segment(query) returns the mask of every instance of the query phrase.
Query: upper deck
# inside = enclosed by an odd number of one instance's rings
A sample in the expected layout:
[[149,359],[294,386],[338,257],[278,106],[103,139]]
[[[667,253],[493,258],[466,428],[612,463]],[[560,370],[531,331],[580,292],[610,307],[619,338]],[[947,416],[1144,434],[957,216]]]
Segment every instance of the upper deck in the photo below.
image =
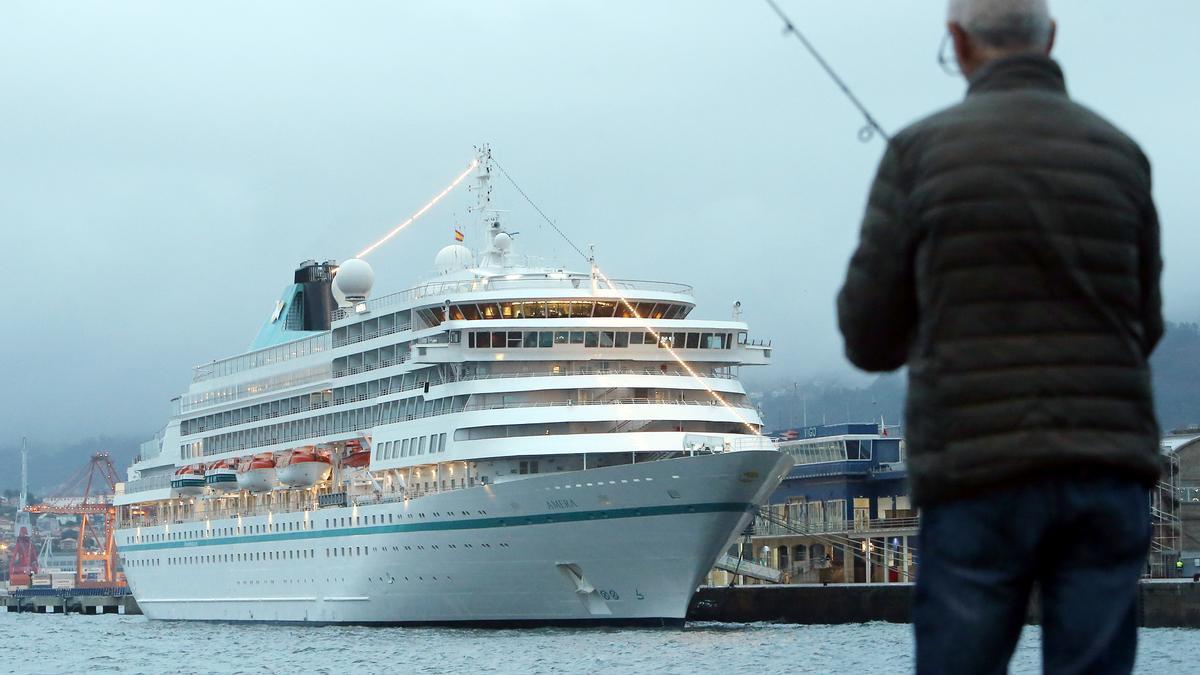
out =
[[[633,317],[621,299],[628,299],[642,318],[683,318],[692,308],[693,288],[687,284],[639,280],[611,280],[615,290],[603,282],[595,283],[587,274],[540,271],[434,281],[335,310],[332,317],[334,327],[344,327],[363,322],[377,314],[423,308],[429,309],[421,315],[422,327],[434,327],[446,320],[463,319]],[[193,368],[192,383],[197,384],[258,369],[264,369],[329,351],[349,343],[347,338],[334,339],[333,331],[324,331],[311,336],[198,365]],[[385,332],[377,330],[369,334],[371,338],[414,328],[411,320],[389,324]],[[355,333],[354,342],[369,338],[365,333]]]
[[[391,308],[404,309],[443,305],[448,302],[474,300],[514,301],[518,302],[554,298],[597,298],[675,301],[690,305],[694,290],[691,286],[679,283],[638,280],[612,280],[613,289],[607,283],[595,281],[587,274],[561,271],[525,271],[513,270],[507,273],[490,275],[479,274],[467,279],[446,279],[427,283],[402,291],[378,297],[359,304],[352,308],[339,308],[333,315],[335,324],[350,320],[357,314],[372,313]],[[511,318],[511,314],[502,314],[496,317]]]

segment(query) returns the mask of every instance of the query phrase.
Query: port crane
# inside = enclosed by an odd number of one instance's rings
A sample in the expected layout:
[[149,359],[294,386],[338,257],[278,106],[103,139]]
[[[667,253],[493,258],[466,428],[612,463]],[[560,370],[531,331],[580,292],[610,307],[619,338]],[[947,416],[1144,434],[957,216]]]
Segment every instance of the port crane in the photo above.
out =
[[[116,510],[111,501],[117,481],[117,474],[108,452],[97,452],[92,455],[88,464],[65,483],[60,495],[77,494],[81,487],[82,496],[56,496],[45,499],[42,503],[24,506],[24,510],[32,514],[76,515],[80,517],[77,539],[75,585],[79,587],[85,585],[85,574],[84,563],[90,561],[102,561],[104,577],[101,581],[105,586],[117,584],[115,568],[116,558],[114,536]],[[91,522],[98,518],[103,518],[103,536],[98,536]],[[89,535],[92,541],[97,542],[97,547],[89,549],[86,545]]]

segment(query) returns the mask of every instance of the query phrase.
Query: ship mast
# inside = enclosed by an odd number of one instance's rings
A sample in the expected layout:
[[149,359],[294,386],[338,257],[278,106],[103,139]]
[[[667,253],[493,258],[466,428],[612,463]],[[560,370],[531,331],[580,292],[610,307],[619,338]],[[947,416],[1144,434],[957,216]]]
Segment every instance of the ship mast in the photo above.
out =
[[493,225],[497,217],[491,206],[491,192],[492,162],[490,145],[485,143],[476,148],[476,160],[477,164],[475,179],[476,183],[473,189],[476,193],[476,204],[468,210],[478,213],[477,226],[479,235],[476,253],[483,253],[490,249]]

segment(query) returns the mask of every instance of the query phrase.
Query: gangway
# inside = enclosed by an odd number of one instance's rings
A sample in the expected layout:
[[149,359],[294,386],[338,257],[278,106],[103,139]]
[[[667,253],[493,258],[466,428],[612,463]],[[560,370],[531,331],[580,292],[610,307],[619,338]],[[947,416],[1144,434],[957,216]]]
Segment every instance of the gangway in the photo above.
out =
[[727,554],[723,554],[716,562],[714,567],[733,574],[746,576],[773,583],[780,583],[782,579],[782,571],[756,562]]

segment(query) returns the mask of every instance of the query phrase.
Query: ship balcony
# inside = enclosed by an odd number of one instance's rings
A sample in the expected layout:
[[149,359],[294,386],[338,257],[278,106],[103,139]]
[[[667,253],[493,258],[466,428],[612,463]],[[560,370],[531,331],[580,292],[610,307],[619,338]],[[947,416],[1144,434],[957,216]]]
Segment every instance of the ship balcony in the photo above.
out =
[[772,350],[770,341],[756,341],[753,343],[748,343],[740,346],[735,352],[739,357],[739,362],[744,365],[768,365],[771,361]]
[[[503,394],[519,396],[551,391],[606,392],[615,398],[639,398],[660,400],[679,397],[685,392],[692,397],[699,391],[712,390],[726,397],[745,398],[745,389],[737,378],[729,375],[708,373],[697,367],[697,378],[683,371],[661,371],[657,368],[629,369],[605,370],[604,374],[561,372],[544,372],[537,374],[496,374],[467,376],[457,380],[451,379],[430,387],[429,395],[435,397],[469,394],[483,396]],[[591,398],[586,395],[576,395],[569,397],[576,399]],[[702,394],[704,400],[710,400],[711,396]]]
[[763,423],[755,407],[727,396],[724,403],[705,395],[688,400],[663,400],[636,398],[623,398],[588,401],[572,400],[548,400],[509,402],[484,402],[467,405],[457,416],[454,424],[460,429],[494,426],[555,425],[565,423],[604,423],[622,419],[631,424],[669,420],[673,423],[713,423],[727,425],[728,430],[736,430],[748,425],[755,430]]
[[[596,430],[583,433],[515,436],[500,436],[506,429],[496,427],[462,430],[459,434],[469,436],[478,432],[481,437],[454,440],[449,456],[473,462],[492,457],[594,456],[598,455],[623,456],[637,455],[639,461],[680,456],[693,453],[734,452],[772,449],[768,441],[764,441],[763,437],[727,432],[698,432],[663,430],[647,430],[636,422],[627,421],[615,423],[614,428],[627,427],[616,432]],[[383,468],[404,467],[411,459],[406,457],[381,462]]]

